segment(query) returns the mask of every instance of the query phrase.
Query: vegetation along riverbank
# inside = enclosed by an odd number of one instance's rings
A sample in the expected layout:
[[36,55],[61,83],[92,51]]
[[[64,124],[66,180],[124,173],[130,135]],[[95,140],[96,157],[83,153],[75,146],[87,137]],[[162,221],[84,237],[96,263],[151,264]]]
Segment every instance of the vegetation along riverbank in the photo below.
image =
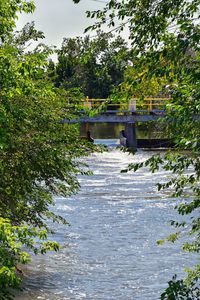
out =
[[[136,96],[142,103],[146,97],[167,96],[172,100],[165,107],[165,131],[177,151],[167,152],[164,156],[156,155],[143,162],[130,164],[123,172],[137,171],[143,167],[148,167],[153,172],[157,172],[161,168],[172,173],[168,182],[157,183],[158,190],[173,189],[173,196],[183,200],[176,208],[179,215],[186,216],[186,220],[180,223],[174,219],[171,223],[177,231],[165,240],[174,243],[184,235],[184,241],[182,247],[183,251],[199,253],[200,247],[200,221],[199,217],[200,197],[200,125],[199,121],[200,109],[200,56],[199,49],[200,33],[199,22],[200,0],[123,1],[109,0],[101,10],[87,11],[87,17],[93,19],[93,24],[85,31],[98,30],[94,37],[89,36],[63,39],[62,47],[56,50],[57,63],[49,58],[55,50],[39,42],[44,38],[43,32],[35,28],[34,23],[29,23],[20,31],[16,31],[16,20],[20,13],[32,13],[35,9],[34,1],[22,0],[0,0],[0,6],[0,300],[12,299],[16,289],[20,287],[22,279],[19,273],[19,264],[28,264],[33,254],[44,253],[50,250],[59,251],[59,244],[47,238],[54,231],[47,224],[50,218],[53,222],[68,224],[63,216],[54,213],[49,209],[54,203],[55,196],[67,197],[77,192],[80,186],[77,176],[90,174],[82,158],[96,151],[95,145],[80,137],[80,124],[62,123],[63,119],[72,120],[81,116],[98,113],[89,109],[84,111],[79,102],[87,97],[112,99],[114,105],[119,102],[122,106]],[[187,270],[187,279],[171,279],[168,287],[160,296],[162,300],[173,299],[199,299],[200,265]],[[129,43],[119,35],[125,28],[128,33]],[[182,150],[190,150],[190,155],[180,154]],[[107,26],[107,33],[101,30],[102,25]],[[73,0],[76,4],[82,0]],[[31,48],[31,43],[37,46]]]

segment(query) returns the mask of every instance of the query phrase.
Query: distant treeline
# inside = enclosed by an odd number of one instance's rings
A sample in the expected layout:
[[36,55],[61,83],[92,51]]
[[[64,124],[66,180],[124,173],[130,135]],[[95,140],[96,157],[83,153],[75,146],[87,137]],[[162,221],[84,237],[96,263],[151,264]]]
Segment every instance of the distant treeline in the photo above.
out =
[[50,78],[52,79],[56,87],[60,87],[69,90],[73,88],[79,88],[84,95],[93,98],[107,98],[116,87],[123,82],[124,75],[124,71],[128,66],[130,58],[130,51],[124,39],[120,37],[116,37],[114,38],[112,34],[106,34],[100,31],[96,38],[85,37],[69,38],[64,39],[60,50],[57,50],[58,62],[54,63],[51,59],[48,70]]

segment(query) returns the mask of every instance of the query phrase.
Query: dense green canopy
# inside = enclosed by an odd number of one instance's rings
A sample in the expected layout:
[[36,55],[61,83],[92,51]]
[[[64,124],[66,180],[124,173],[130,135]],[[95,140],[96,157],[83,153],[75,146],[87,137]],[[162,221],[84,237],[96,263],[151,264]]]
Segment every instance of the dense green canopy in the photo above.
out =
[[123,80],[124,69],[128,66],[129,52],[126,43],[121,37],[114,38],[113,34],[105,34],[102,32],[98,32],[97,36],[93,38],[87,36],[84,38],[81,37],[64,39],[62,45],[61,49],[57,50],[58,62],[55,66],[54,81],[56,86],[64,88],[64,89],[79,88],[82,93],[90,98],[107,98],[115,87],[119,85]]

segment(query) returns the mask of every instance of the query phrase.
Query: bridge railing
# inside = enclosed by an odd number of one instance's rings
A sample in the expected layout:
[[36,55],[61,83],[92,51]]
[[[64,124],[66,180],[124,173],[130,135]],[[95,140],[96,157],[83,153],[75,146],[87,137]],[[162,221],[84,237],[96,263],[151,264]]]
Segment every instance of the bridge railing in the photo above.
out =
[[82,102],[84,108],[89,109],[97,109],[101,107],[103,107],[107,109],[107,111],[120,112],[146,112],[161,111],[165,110],[166,104],[170,102],[171,98],[169,97],[147,97],[141,100],[142,99],[137,98],[133,98],[127,102],[122,102],[118,103],[114,102],[113,103],[111,99],[89,99],[87,96]]

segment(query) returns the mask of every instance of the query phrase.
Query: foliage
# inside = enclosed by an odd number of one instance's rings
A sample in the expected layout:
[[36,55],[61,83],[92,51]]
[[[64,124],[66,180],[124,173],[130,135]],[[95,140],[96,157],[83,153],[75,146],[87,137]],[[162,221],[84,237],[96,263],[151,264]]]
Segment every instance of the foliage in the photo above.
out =
[[129,67],[125,70],[124,81],[121,85],[120,88],[120,92],[122,95],[127,94],[127,96],[132,97],[138,97],[153,96],[157,96],[162,95],[164,91],[165,93],[164,87],[166,86],[167,82],[165,78],[159,78],[155,76],[155,75],[150,78],[148,76],[148,69],[145,65],[143,69],[142,70],[140,65],[138,68],[138,62],[137,60],[133,67]]
[[[1,242],[0,247],[0,263],[1,267],[0,272],[0,299],[6,299],[11,297],[11,293],[9,292],[9,288],[19,288],[22,278],[18,276],[22,272],[16,266],[19,264],[25,264],[30,262],[30,255],[22,249],[25,246],[32,250],[35,254],[39,253],[44,254],[48,250],[59,250],[59,245],[55,242],[47,241],[47,231],[43,229],[39,230],[33,227],[26,225],[22,225],[18,226],[11,223],[11,220],[3,218],[0,218],[0,238]],[[38,238],[42,241],[36,243],[36,238]]]
[[48,65],[48,57],[53,51],[44,45],[40,44],[32,51],[28,51],[27,45],[33,41],[43,37],[43,33],[36,31],[33,24],[27,24],[22,31],[14,34],[13,30],[17,13],[22,11],[29,12],[34,8],[32,2],[16,0],[1,2],[0,11],[1,18],[0,33],[1,42],[0,47],[0,168],[0,299],[10,299],[10,288],[18,288],[21,280],[18,265],[27,263],[30,259],[29,253],[45,253],[49,250],[58,250],[58,244],[48,240],[48,234],[53,231],[47,225],[47,220],[51,219],[54,222],[62,222],[67,224],[66,220],[55,214],[49,209],[54,203],[53,196],[58,195],[67,196],[77,191],[79,184],[77,178],[77,174],[88,174],[84,164],[80,162],[79,158],[90,153],[94,147],[88,143],[80,139],[77,125],[64,124],[61,120],[74,118],[74,98],[77,94],[70,93],[70,100],[67,91],[56,89],[49,79],[47,71]]
[[[190,32],[191,35],[196,33],[197,28],[193,20],[198,20],[199,7],[200,3],[199,0],[185,0],[181,1],[167,0],[155,1],[147,0],[124,0],[126,1],[109,0],[102,10],[92,11],[87,11],[87,16],[90,18],[95,18],[97,21],[91,26],[86,29],[86,31],[90,29],[96,29],[101,28],[102,24],[106,24],[110,27],[116,27],[116,31],[120,32],[127,26],[129,30],[129,36],[134,47],[138,49],[140,53],[150,49],[160,48],[160,42],[164,41],[169,31],[178,25],[181,32]],[[79,0],[74,0],[75,4],[81,1]]]
[[[166,239],[174,243],[177,238],[181,238],[183,233],[189,235],[188,241],[183,243],[183,250],[199,253],[200,245],[199,209],[200,205],[200,162],[199,158],[200,146],[200,128],[199,124],[200,106],[200,59],[199,45],[200,37],[199,16],[200,0],[190,0],[176,1],[172,0],[148,1],[125,0],[125,1],[110,0],[102,10],[87,12],[88,17],[96,18],[96,23],[87,29],[98,29],[104,23],[120,32],[123,28],[129,27],[129,36],[132,42],[133,51],[138,54],[138,61],[143,62],[140,66],[140,70],[147,70],[145,79],[158,80],[165,79],[167,83],[167,92],[172,96],[172,100],[166,108],[167,116],[164,121],[167,125],[168,133],[177,146],[174,151],[167,153],[164,157],[160,155],[155,156],[143,163],[129,166],[128,170],[136,170],[144,165],[149,166],[151,171],[155,172],[161,167],[173,174],[169,182],[162,182],[158,184],[158,189],[169,189],[174,190],[174,196],[183,198],[183,202],[176,207],[179,214],[188,217],[181,223],[172,220],[172,224],[178,231]],[[162,294],[162,299],[198,299],[193,293],[195,285],[199,285],[199,264],[192,270],[188,270],[189,286],[183,281],[171,281],[167,290]],[[140,80],[138,85],[136,81],[135,91],[140,86]],[[80,1],[74,0],[75,4]]]
[[161,300],[198,300],[200,296],[200,290],[196,283],[196,278],[192,283],[190,287],[189,287],[185,284],[183,280],[176,280],[176,276],[174,276],[174,278],[168,283],[169,287],[166,290],[161,296]]
[[113,88],[122,82],[124,70],[128,64],[128,50],[125,42],[121,37],[114,38],[112,34],[107,35],[102,32],[98,32],[97,37],[92,39],[88,36],[81,38],[82,37],[64,39],[62,45],[61,49],[57,51],[58,57],[58,63],[55,67],[54,80],[56,86],[61,87],[67,90],[71,88],[80,88],[84,95],[90,98],[107,98],[110,94]]
[[15,21],[19,12],[23,12],[30,13],[34,11],[35,6],[33,1],[19,0],[0,0],[0,38],[1,42],[5,42],[3,41],[6,40],[7,36],[13,32],[13,28],[15,27]]
[[[127,107],[127,102],[134,98],[137,98],[137,109],[140,109],[140,104],[144,110],[145,105],[144,98],[148,97],[170,97],[170,93],[166,87],[170,83],[170,79],[164,75],[158,76],[154,74],[149,75],[149,65],[147,61],[142,57],[137,57],[132,54],[129,65],[124,72],[124,78],[123,82],[116,87],[113,91],[112,96],[111,94],[111,99],[115,99],[122,104],[123,102]],[[157,103],[162,104],[158,102],[158,100]]]

